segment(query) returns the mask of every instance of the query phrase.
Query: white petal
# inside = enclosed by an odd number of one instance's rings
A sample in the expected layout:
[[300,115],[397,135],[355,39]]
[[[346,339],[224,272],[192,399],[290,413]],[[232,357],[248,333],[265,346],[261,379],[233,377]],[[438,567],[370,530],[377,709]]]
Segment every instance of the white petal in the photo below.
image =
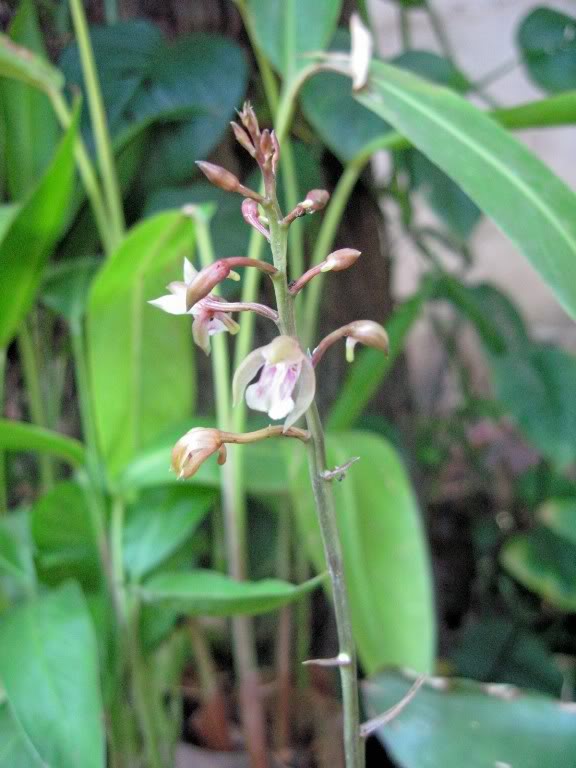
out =
[[234,375],[232,387],[233,393],[233,404],[236,405],[241,401],[247,386],[264,364],[264,360],[261,348],[258,348],[250,353],[239,366]]
[[261,388],[258,382],[247,387],[245,396],[247,406],[253,410],[269,413],[268,412],[270,405],[270,400],[268,391]]
[[297,390],[294,407],[292,411],[289,415],[284,425],[284,431],[294,424],[309,408],[314,398],[315,392],[315,374],[314,369],[308,357],[305,357],[302,362],[302,366],[298,382],[296,386]]
[[181,281],[173,281],[166,286],[170,292],[175,295],[185,295],[187,288],[186,284]]
[[192,331],[194,342],[204,351],[206,355],[210,355],[211,347],[210,348],[209,334],[205,319],[201,317],[194,319],[192,326]]
[[197,274],[197,271],[191,263],[186,257],[184,260],[184,272],[183,270],[184,283],[188,284],[191,283],[194,278]]
[[350,19],[351,45],[350,66],[353,83],[353,91],[361,90],[367,83],[373,47],[373,42],[371,34],[357,13],[353,13]]
[[182,296],[170,294],[148,302],[150,304],[157,307],[170,314],[175,315],[186,314],[186,308],[185,295]]
[[272,405],[268,411],[269,417],[273,420],[279,420],[284,418],[293,410],[295,403],[292,397],[288,396],[282,400],[276,400]]

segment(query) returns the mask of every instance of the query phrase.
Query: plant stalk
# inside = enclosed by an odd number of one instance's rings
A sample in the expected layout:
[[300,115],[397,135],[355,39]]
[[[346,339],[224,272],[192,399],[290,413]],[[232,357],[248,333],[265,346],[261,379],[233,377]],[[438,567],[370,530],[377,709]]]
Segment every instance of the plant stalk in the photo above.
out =
[[[330,480],[324,479],[323,474],[327,469],[324,435],[317,407],[314,402],[306,414],[307,425],[311,436],[309,443],[309,468],[326,560],[331,582],[339,645],[339,657],[343,663],[339,666],[343,700],[344,746],[346,768],[363,768],[364,760],[363,744],[360,738],[359,706],[356,653],[352,632],[349,604],[344,576],[343,559]],[[279,211],[274,188],[266,189],[269,202],[266,208],[269,222],[273,257],[278,273],[273,280],[278,304],[281,332],[297,337],[293,297],[289,294],[286,270],[287,229],[280,224],[282,217]]]
[[[4,452],[0,450],[0,516],[8,512],[7,474],[5,456]],[[0,419],[4,414],[5,379],[7,359],[7,351],[5,347],[0,347]]]
[[117,246],[123,235],[125,226],[121,193],[118,181],[105,110],[97,72],[86,18],[81,0],[69,0],[71,11],[81,62],[101,176],[107,205],[113,244]]
[[[232,632],[234,663],[239,682],[240,712],[252,768],[268,768],[268,757],[266,739],[266,725],[261,697],[253,622],[250,616],[232,617]],[[221,493],[229,573],[234,579],[243,580],[247,578],[246,521],[246,501],[242,479],[236,465],[238,457],[237,450],[231,450],[221,472]],[[233,429],[230,396],[230,364],[226,338],[221,333],[213,337],[212,348],[212,365],[216,400],[217,426],[223,431],[229,431]],[[198,246],[202,267],[208,267],[214,260],[214,253],[208,222],[200,214],[196,218]],[[250,274],[258,270],[249,270]]]

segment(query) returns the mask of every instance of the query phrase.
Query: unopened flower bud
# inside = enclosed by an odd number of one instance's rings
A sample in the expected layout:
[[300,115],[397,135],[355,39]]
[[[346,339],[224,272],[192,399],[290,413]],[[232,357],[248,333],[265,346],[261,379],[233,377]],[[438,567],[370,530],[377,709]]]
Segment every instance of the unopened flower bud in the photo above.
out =
[[222,190],[230,192],[236,192],[240,185],[240,180],[233,174],[227,170],[217,165],[204,161],[195,161],[198,167],[210,182]]
[[241,208],[242,216],[247,223],[258,231],[268,240],[270,240],[270,233],[260,220],[258,206],[258,202],[248,198],[243,201]]
[[260,131],[257,118],[250,102],[245,101],[241,112],[238,112],[239,117],[244,127],[248,132],[254,143],[260,135]]
[[218,463],[223,464],[226,460],[226,450],[221,432],[212,428],[193,428],[177,441],[172,452],[172,468],[177,475],[178,479],[192,477],[207,458],[218,452]]
[[247,132],[240,126],[234,122],[230,122],[235,137],[239,144],[254,158],[255,156],[255,149],[253,144]]
[[209,181],[217,187],[225,191],[230,192],[239,193],[258,201],[262,200],[261,195],[243,185],[237,177],[229,171],[217,165],[204,161],[196,161],[196,164]]
[[307,193],[304,203],[312,211],[319,211],[323,209],[328,202],[330,195],[326,190],[320,189],[313,189]]
[[354,348],[357,343],[379,349],[388,355],[389,350],[389,341],[388,336],[384,328],[376,322],[369,320],[359,320],[351,323],[346,326],[346,360],[351,363],[354,359]]
[[328,255],[324,262],[319,269],[323,272],[334,271],[340,271],[353,266],[361,254],[361,252],[355,249],[347,248],[342,248]]
[[272,170],[274,175],[276,175],[277,171],[278,164],[280,156],[280,146],[276,134],[273,129],[271,133],[271,138],[273,147],[272,162]]

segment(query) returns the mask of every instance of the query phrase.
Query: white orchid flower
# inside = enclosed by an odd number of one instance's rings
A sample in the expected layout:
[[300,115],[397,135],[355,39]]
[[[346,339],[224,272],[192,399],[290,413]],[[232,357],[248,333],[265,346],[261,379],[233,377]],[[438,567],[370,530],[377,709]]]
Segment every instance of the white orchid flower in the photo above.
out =
[[[296,339],[284,335],[276,337],[270,344],[259,348],[250,353],[237,369],[233,382],[234,404],[238,403],[245,393],[247,405],[254,410],[266,412],[271,419],[278,420],[287,417],[284,426],[284,432],[311,406],[315,392],[315,376],[313,367],[308,357],[301,349]],[[247,385],[261,369],[260,380],[249,386]]]

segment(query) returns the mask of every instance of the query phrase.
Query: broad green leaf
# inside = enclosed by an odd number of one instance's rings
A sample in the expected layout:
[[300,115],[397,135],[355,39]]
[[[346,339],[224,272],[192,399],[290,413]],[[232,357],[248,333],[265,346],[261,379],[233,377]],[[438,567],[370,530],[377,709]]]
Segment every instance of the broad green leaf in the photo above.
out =
[[42,768],[42,763],[30,744],[21,728],[15,720],[6,703],[0,703],[0,768]]
[[[397,763],[404,768],[502,768],[506,766],[517,768],[572,768],[576,742],[576,713],[571,703],[563,703],[543,695],[527,693],[510,686],[486,685],[463,679],[433,678],[422,687],[414,698],[390,724],[379,729],[377,735]],[[396,671],[387,671],[363,683],[363,697],[369,716],[376,716],[399,702],[414,682]]]
[[574,262],[576,258],[576,223],[573,214],[576,204],[576,195],[537,158],[491,119],[454,92],[426,82],[411,74],[376,60],[372,65],[368,86],[355,96],[361,104],[371,109],[391,124],[459,185],[482,210],[493,218],[496,223],[511,239],[550,285],[566,310],[576,318],[576,282],[572,279]]
[[471,678],[483,682],[492,682],[507,683],[542,692],[554,696],[560,696],[563,683],[563,676],[543,638],[537,634],[518,626],[518,622],[495,616],[486,616],[476,620],[470,621],[459,635],[458,645],[451,659],[455,666],[456,676]]
[[503,565],[513,577],[526,587],[537,594],[557,609],[571,613],[576,612],[576,546],[545,527],[538,527],[529,532],[515,535],[506,542],[500,556]]
[[[20,200],[33,188],[50,161],[58,141],[59,131],[57,120],[47,95],[31,85],[6,79],[0,81],[0,100],[4,109],[6,152],[5,158],[8,189],[13,200]],[[42,59],[46,59],[47,55],[35,7],[33,0],[21,0],[18,10],[10,26],[10,38],[16,43],[24,46]]]
[[35,502],[31,511],[32,523],[32,533],[36,547],[38,567],[43,581],[52,584],[56,584],[68,578],[77,579],[88,590],[93,591],[98,588],[100,580],[99,557],[85,493],[77,482],[67,481],[59,483]]
[[328,426],[333,431],[351,428],[378,389],[404,347],[404,341],[413,325],[420,315],[426,296],[424,292],[418,292],[395,310],[386,325],[390,343],[390,351],[388,356],[383,355],[380,351],[366,348],[357,353],[356,359],[353,363],[330,413]]
[[300,598],[317,587],[324,577],[312,579],[298,586],[276,579],[266,579],[254,582],[248,581],[236,581],[219,572],[203,570],[180,572],[160,572],[146,581],[138,591],[144,601],[150,603],[161,603],[172,606],[187,614],[211,616],[254,615],[273,611]]
[[[435,626],[430,566],[424,533],[416,499],[405,470],[396,452],[385,440],[372,434],[359,432],[327,434],[328,467],[341,465],[356,455],[361,459],[352,466],[341,483],[333,483],[337,516],[344,557],[345,575],[349,593],[354,634],[363,668],[369,675],[384,665],[397,664],[424,671],[432,669],[435,650]],[[317,570],[325,570],[323,550],[307,470],[303,461],[293,486],[301,540]]]
[[43,59],[22,46],[16,44],[6,35],[0,33],[0,77],[18,80],[44,91],[58,90],[64,86],[64,78],[61,72]]
[[257,43],[278,72],[288,81],[311,62],[306,55],[325,49],[330,41],[337,25],[341,8],[341,0],[316,0],[312,3],[302,0],[248,0],[247,4]]
[[[0,283],[3,287],[0,303],[0,347],[7,345],[33,303],[36,291],[40,283],[46,260],[57,242],[64,224],[70,202],[74,177],[74,163],[73,150],[77,129],[77,119],[73,119],[70,128],[62,140],[54,157],[39,183],[12,220],[0,244]],[[26,258],[21,257],[25,252]]]
[[[171,452],[175,443],[186,431],[194,426],[213,426],[213,420],[195,418],[193,423],[188,423],[177,429],[172,430],[148,448],[138,453],[132,462],[128,464],[119,476],[116,483],[118,492],[126,494],[141,489],[170,484],[182,484],[171,470]],[[251,445],[244,448],[244,460],[246,467],[246,487],[249,493],[256,495],[279,494],[287,492],[289,481],[282,449],[278,442],[273,440]],[[214,457],[205,462],[189,482],[195,486],[204,486],[219,489],[221,484],[221,468]],[[229,446],[229,450],[239,450],[233,446]]]
[[84,598],[76,585],[70,583],[56,591],[47,593],[18,607],[3,617],[0,623],[0,678],[5,688],[11,710],[45,765],[61,768],[105,768],[105,758],[102,705],[99,687],[98,661],[96,641]]
[[[108,26],[91,28],[91,37],[110,127],[117,146],[123,146],[140,131],[152,129],[153,136],[144,165],[139,170],[138,183],[147,190],[187,181],[195,170],[194,161],[207,156],[220,139],[244,96],[248,75],[245,55],[240,47],[231,41],[214,35],[194,35],[183,37],[172,43],[164,41],[157,27],[142,19]],[[82,86],[83,81],[77,45],[73,44],[62,54],[61,65],[69,82]],[[85,110],[83,126],[88,131],[90,122]]]
[[576,546],[576,498],[553,498],[544,503],[537,511],[537,517],[539,521],[545,525],[556,534],[570,542]]
[[4,572],[15,580],[29,592],[35,588],[36,578],[33,561],[33,550],[29,524],[29,516],[26,510],[18,513],[13,512],[0,520],[0,573]]
[[206,488],[181,484],[177,486],[170,486],[145,490],[133,504],[128,508],[124,530],[123,550],[125,566],[135,579],[139,579],[162,562],[190,537],[214,504],[218,494]]
[[84,463],[85,459],[84,447],[79,441],[53,431],[27,423],[14,421],[6,419],[0,419],[0,450],[7,451],[38,452],[55,456],[74,466],[78,466]]
[[70,324],[78,324],[85,313],[91,283],[100,264],[98,259],[86,257],[56,263],[47,267],[41,292],[41,299],[44,304],[55,312],[62,315]]
[[13,203],[0,206],[0,243],[3,238],[20,207],[19,204]]
[[138,450],[172,424],[190,415],[193,404],[192,345],[189,316],[176,317],[164,313],[146,302],[165,294],[168,282],[182,279],[183,259],[190,256],[194,245],[192,221],[179,212],[160,214],[141,223],[131,230],[108,262],[104,264],[92,284],[88,310],[88,343],[96,422],[102,449],[110,471],[113,475],[131,459]]
[[531,11],[522,22],[518,31],[518,42],[525,67],[533,81],[546,91],[559,92],[576,88],[576,18],[551,8],[539,7]]

